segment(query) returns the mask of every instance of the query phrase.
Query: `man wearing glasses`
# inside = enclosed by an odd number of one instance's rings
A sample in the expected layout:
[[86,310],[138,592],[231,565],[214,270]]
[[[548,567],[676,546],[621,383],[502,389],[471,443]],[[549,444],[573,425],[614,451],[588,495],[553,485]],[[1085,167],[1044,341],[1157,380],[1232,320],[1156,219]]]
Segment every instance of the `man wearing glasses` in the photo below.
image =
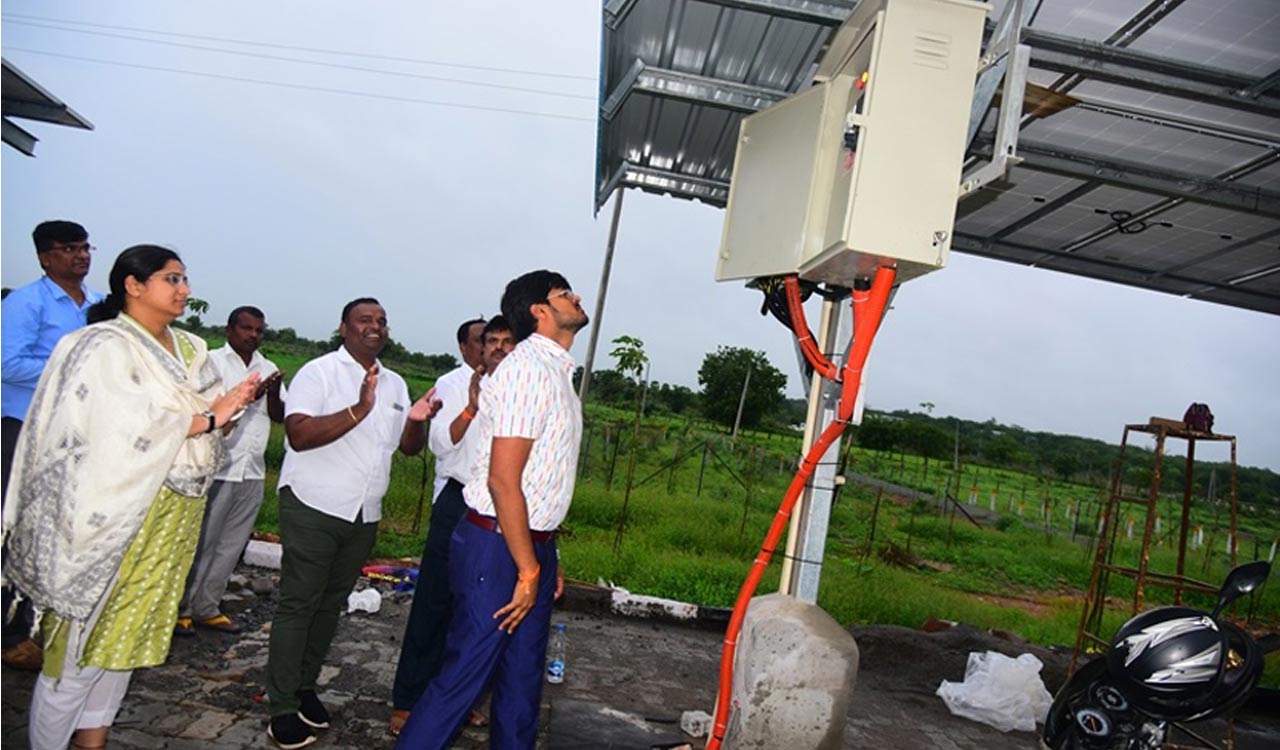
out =
[[[36,386],[47,361],[62,336],[85,325],[87,309],[104,296],[85,287],[84,281],[90,269],[93,247],[83,226],[75,222],[57,220],[40,223],[32,232],[38,259],[46,275],[35,281],[13,290],[4,300],[0,310],[0,377],[3,387],[0,396],[1,479],[6,490],[18,436]],[[0,657],[6,666],[36,671],[42,664],[42,650],[29,638],[33,617],[29,602],[25,598],[12,620],[6,620],[3,627],[3,648]],[[3,598],[3,613],[9,612],[13,594],[6,586]]]
[[453,603],[443,666],[407,719],[396,748],[400,750],[441,750],[447,747],[485,687],[492,688],[490,747],[494,750],[533,750],[536,741],[545,657],[552,609],[559,578],[555,536],[572,500],[582,425],[581,404],[571,383],[575,363],[568,351],[577,332],[589,322],[580,301],[561,274],[543,270],[528,273],[508,283],[500,305],[518,343],[480,393],[473,431],[478,431],[475,471],[462,492],[469,509],[452,535],[449,564]]

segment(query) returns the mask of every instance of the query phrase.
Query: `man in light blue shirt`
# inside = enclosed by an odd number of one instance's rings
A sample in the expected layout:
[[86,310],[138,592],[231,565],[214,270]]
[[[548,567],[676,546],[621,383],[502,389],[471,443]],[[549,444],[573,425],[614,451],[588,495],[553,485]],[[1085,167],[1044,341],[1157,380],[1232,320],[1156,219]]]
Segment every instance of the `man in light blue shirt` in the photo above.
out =
[[[77,223],[57,220],[40,223],[33,232],[37,256],[46,276],[13,290],[4,300],[0,309],[0,383],[0,421],[2,484],[6,491],[17,439],[36,386],[51,353],[63,335],[85,325],[88,308],[104,297],[83,285],[91,264],[92,247],[85,229]],[[27,669],[38,669],[42,658],[41,649],[29,639],[32,619],[30,605],[24,604],[13,619],[4,623],[2,656],[4,665]],[[10,609],[11,591],[4,590],[3,612]]]

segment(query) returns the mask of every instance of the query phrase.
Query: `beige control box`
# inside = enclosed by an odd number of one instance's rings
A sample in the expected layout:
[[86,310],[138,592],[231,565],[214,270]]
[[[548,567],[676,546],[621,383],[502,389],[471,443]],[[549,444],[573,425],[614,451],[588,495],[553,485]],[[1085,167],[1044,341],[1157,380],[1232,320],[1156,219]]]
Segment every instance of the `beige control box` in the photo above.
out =
[[896,265],[900,282],[945,266],[951,239],[970,108],[977,71],[986,4],[969,0],[863,0],[834,36],[820,64],[814,86],[742,121],[716,275],[717,281],[794,273],[811,280],[852,287],[854,278],[871,276],[878,265]]

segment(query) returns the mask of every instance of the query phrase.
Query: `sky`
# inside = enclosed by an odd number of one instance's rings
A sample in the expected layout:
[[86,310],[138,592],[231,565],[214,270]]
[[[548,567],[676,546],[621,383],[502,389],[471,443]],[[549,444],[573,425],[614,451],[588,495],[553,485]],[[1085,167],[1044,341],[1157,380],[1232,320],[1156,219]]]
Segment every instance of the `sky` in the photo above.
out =
[[[463,319],[493,315],[507,280],[536,267],[561,271],[594,309],[612,206],[594,214],[593,195],[601,13],[599,0],[339,3],[332,2],[104,3],[5,0],[0,38],[4,56],[96,125],[88,132],[23,121],[40,140],[34,160],[6,147],[0,157],[0,274],[4,286],[18,286],[40,275],[29,232],[41,220],[66,217],[86,225],[98,249],[88,283],[102,290],[114,255],[134,243],[159,243],[175,248],[186,261],[194,295],[211,303],[206,320],[221,320],[235,305],[258,304],[272,325],[327,339],[348,299],[371,294],[384,302],[394,337],[415,351],[455,353],[454,330]],[[946,268],[902,286],[871,350],[866,403],[883,410],[935,405],[932,413],[1119,442],[1124,426],[1156,416],[1179,418],[1193,400],[1212,406],[1218,431],[1239,437],[1239,463],[1280,470],[1280,317],[956,254]],[[789,332],[759,313],[759,293],[712,280],[724,212],[703,204],[629,191],[624,204],[596,367],[610,367],[608,341],[623,334],[643,339],[655,380],[696,387],[703,356],[723,345],[761,349],[788,377],[788,396],[802,395]],[[1203,444],[1198,459],[1227,460],[1225,444]],[[587,350],[585,330],[572,350],[581,362]]]

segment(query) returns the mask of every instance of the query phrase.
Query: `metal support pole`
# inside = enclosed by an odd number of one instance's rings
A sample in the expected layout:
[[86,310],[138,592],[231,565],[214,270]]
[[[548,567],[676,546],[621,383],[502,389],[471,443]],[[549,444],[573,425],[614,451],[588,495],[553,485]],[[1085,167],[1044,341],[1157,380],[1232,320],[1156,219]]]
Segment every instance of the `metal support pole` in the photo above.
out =
[[[816,603],[831,509],[836,487],[835,478],[841,440],[836,438],[821,459],[793,512],[789,528],[780,580],[780,591],[808,603]],[[809,389],[809,405],[801,455],[805,455],[824,427],[835,418],[841,385],[823,379],[819,374],[815,373]],[[843,365],[845,346],[837,346],[837,342],[848,345],[849,334],[840,337],[841,317],[849,308],[831,300],[824,300],[817,340],[819,348],[838,366]]]
[[1182,605],[1187,540],[1190,522],[1190,509],[1193,486],[1193,479],[1195,444],[1195,438],[1189,438],[1184,471],[1184,491],[1182,501],[1179,536],[1179,541],[1176,571],[1178,582],[1175,591],[1174,604]]
[[614,207],[611,224],[596,302],[579,394],[580,399],[585,402],[587,397],[599,335],[602,325],[603,312],[609,283],[624,193],[624,189],[620,187],[615,189]]
[[748,362],[748,368],[745,376],[738,406],[735,418],[731,440],[732,444],[736,446],[736,441],[738,436],[741,418],[749,388],[749,383],[754,363],[754,359]]

